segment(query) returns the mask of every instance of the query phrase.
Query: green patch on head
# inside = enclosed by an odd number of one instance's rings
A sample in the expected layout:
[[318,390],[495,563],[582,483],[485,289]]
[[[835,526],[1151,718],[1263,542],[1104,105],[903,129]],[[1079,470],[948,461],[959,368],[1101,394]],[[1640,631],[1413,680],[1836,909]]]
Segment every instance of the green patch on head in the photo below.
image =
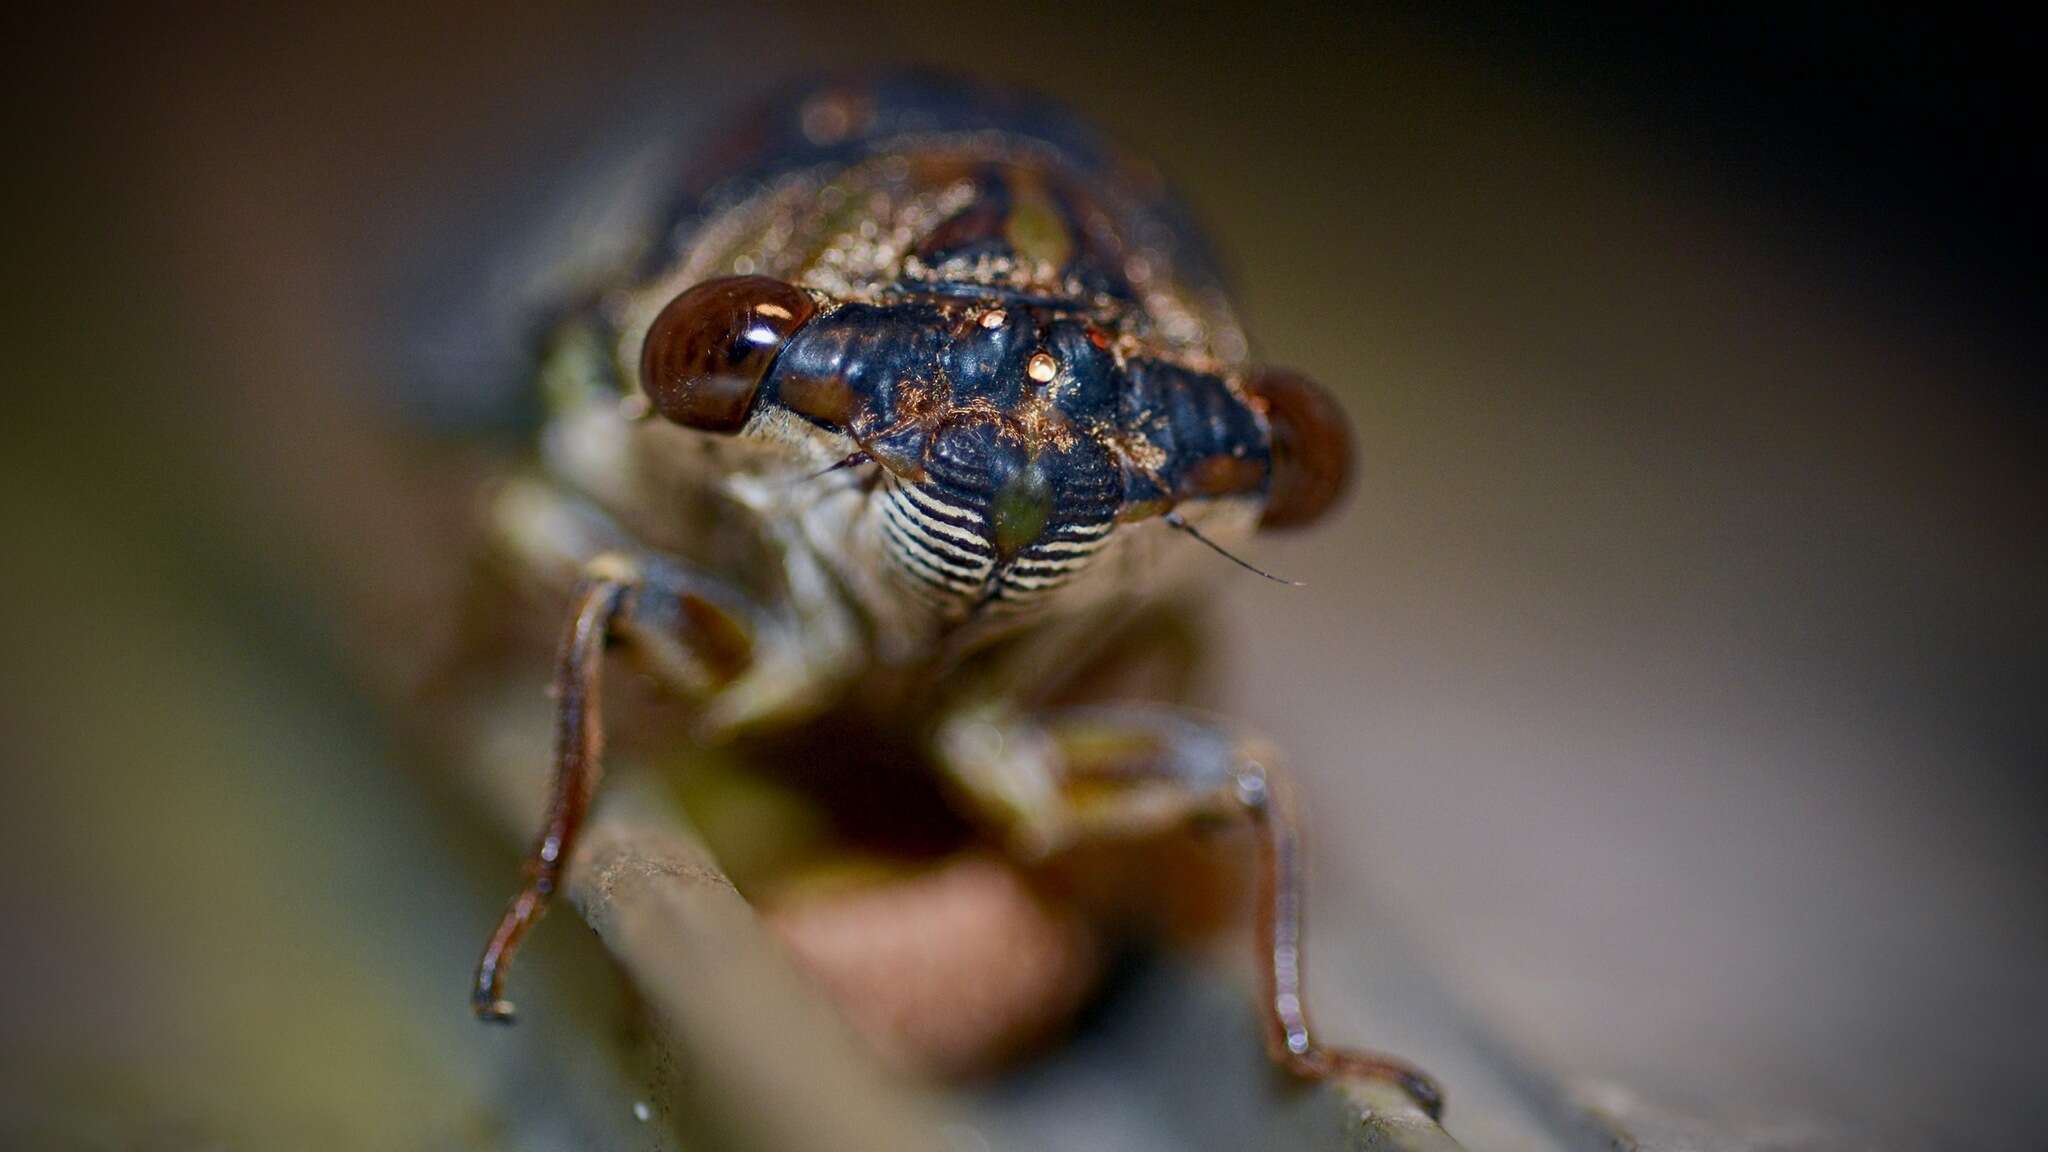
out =
[[999,563],[1007,563],[1040,536],[1049,520],[1053,505],[1052,487],[1044,469],[1035,459],[1020,469],[1005,482],[996,494],[991,507],[992,541]]

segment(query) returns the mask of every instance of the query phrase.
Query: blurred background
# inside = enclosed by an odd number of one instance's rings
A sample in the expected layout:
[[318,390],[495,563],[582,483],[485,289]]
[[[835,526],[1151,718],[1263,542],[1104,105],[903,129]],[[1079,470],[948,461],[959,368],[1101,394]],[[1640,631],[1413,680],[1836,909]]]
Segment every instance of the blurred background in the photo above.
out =
[[[512,848],[441,789],[374,684],[394,606],[448,581],[451,498],[417,462],[420,424],[483,403],[518,353],[509,319],[488,307],[534,242],[583,227],[578,189],[653,137],[678,150],[769,83],[824,66],[922,60],[1044,89],[1080,108],[1181,185],[1227,257],[1262,354],[1320,377],[1347,400],[1364,461],[1353,501],[1332,528],[1262,544],[1256,558],[1306,590],[1215,574],[1233,709],[1287,745],[1315,798],[1312,964],[1325,1028],[1407,1053],[1451,1082],[1453,1132],[1475,1147],[1541,1146],[1513,1120],[1515,1084],[1459,1117],[1461,1051],[1570,1084],[1609,1082],[1717,1122],[1838,1124],[1885,1147],[2041,1147],[2048,1137],[2038,1040],[2048,1025],[2048,843],[2040,819],[2047,748],[2040,133],[2021,36],[1975,16],[1746,4],[1686,15],[1336,6],[1197,16],[1136,7],[574,4],[510,11],[426,1],[335,10],[13,10],[9,16],[8,372],[0,436],[0,825],[14,869],[0,886],[0,1143],[25,1147],[627,1147],[552,1100],[588,1043],[568,1021],[482,1035],[457,994],[500,897]],[[594,945],[564,917],[531,963],[592,1004],[614,996]]]

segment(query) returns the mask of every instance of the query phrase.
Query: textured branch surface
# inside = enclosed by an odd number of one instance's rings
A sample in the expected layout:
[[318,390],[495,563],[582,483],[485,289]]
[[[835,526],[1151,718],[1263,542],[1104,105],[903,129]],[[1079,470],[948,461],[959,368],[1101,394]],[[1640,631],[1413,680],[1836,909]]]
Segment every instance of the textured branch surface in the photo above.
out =
[[939,1149],[929,1102],[884,1076],[834,1014],[819,1000],[686,826],[636,781],[621,778],[608,788],[571,863],[567,896],[597,932],[642,993],[678,1071],[676,1108],[692,1114],[685,1126],[731,1147],[771,1149],[812,1148]]

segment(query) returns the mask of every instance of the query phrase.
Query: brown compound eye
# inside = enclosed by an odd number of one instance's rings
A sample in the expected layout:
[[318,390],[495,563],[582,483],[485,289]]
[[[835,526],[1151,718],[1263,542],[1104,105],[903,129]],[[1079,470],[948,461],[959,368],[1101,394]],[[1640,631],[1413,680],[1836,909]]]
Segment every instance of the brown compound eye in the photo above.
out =
[[1341,409],[1325,390],[1303,376],[1282,370],[1261,369],[1246,380],[1246,389],[1263,407],[1271,432],[1272,471],[1261,528],[1287,528],[1305,525],[1319,518],[1335,504],[1347,487],[1351,471],[1350,429]]
[[760,383],[789,339],[818,309],[809,295],[791,284],[765,276],[733,276],[704,281],[681,293],[660,312],[647,332],[641,358],[641,383],[655,410],[672,422],[698,430],[731,433],[743,427]]

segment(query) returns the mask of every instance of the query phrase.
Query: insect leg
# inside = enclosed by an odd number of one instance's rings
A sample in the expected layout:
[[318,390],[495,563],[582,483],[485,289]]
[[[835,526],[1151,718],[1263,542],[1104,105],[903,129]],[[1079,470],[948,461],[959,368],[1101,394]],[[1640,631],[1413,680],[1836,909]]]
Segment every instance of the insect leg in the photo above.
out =
[[[984,715],[968,720],[969,730],[1001,725],[1000,738],[978,744],[971,734],[942,735],[942,760],[970,796],[1005,815],[1026,851],[1045,854],[1083,840],[1141,836],[1209,818],[1247,818],[1256,836],[1258,876],[1256,942],[1262,1017],[1269,1054],[1279,1067],[1301,1078],[1362,1077],[1397,1083],[1432,1118],[1440,1117],[1444,1094],[1430,1076],[1392,1056],[1324,1045],[1312,1030],[1307,1013],[1302,965],[1303,875],[1300,824],[1292,783],[1265,749],[1231,736],[1195,714],[1162,706],[1129,705],[1056,711],[1031,722],[1003,724]],[[976,747],[1001,749],[1004,765],[977,756]],[[1002,795],[989,791],[995,781],[1004,781]]]
[[524,864],[524,884],[503,915],[479,960],[472,989],[472,1009],[484,1021],[510,1022],[514,1007],[503,995],[505,974],[522,938],[543,913],[556,889],[601,774],[601,699],[603,656],[609,643],[624,639],[653,664],[667,667],[672,677],[727,682],[745,668],[751,658],[744,609],[705,579],[674,564],[607,554],[587,565],[560,642],[553,679],[556,708],[552,780],[543,826]]
[[1382,1054],[1320,1044],[1312,1034],[1307,1016],[1301,954],[1303,888],[1300,825],[1289,776],[1257,761],[1245,761],[1237,783],[1238,799],[1252,820],[1257,837],[1259,862],[1258,943],[1269,1052],[1286,1069],[1305,1077],[1353,1076],[1389,1080],[1401,1086],[1431,1118],[1441,1119],[1443,1089],[1427,1074],[1397,1058]]

